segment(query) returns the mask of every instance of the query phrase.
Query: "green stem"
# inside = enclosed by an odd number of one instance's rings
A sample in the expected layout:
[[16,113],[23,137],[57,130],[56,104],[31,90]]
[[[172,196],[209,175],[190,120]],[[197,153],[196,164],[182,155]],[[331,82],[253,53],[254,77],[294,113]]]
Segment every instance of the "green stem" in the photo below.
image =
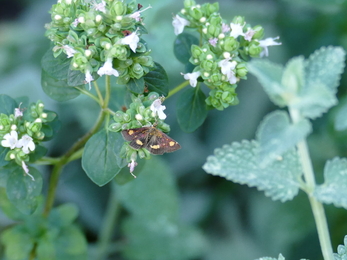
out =
[[58,162],[54,165],[50,179],[47,197],[43,215],[47,217],[49,213],[53,206],[56,190],[60,175],[64,166],[66,165],[78,150],[80,150],[93,134],[95,134],[101,126],[104,120],[106,113],[102,110],[97,121],[91,130],[88,132],[71,147],[64,155],[59,158]]
[[120,210],[120,205],[115,192],[116,185],[114,181],[112,181],[111,184],[111,193],[109,199],[105,216],[99,235],[98,242],[96,259],[99,260],[105,260],[110,252],[110,247],[112,236],[113,235],[118,218]]
[[183,82],[179,85],[170,91],[167,97],[165,98],[167,99],[178,92],[179,91],[181,90],[188,85],[189,85],[189,81],[185,81]]
[[[321,248],[324,260],[334,260],[333,251],[331,243],[327,221],[323,205],[313,196],[313,192],[316,186],[315,178],[313,168],[306,141],[305,139],[298,143],[297,147],[299,156],[303,169],[304,176],[307,188],[304,190],[307,192],[313,213],[316,225]],[[295,109],[289,109],[289,110],[293,123],[298,123],[301,119],[299,111]]]
[[84,89],[78,87],[74,87],[77,89],[83,94],[87,95],[88,96],[94,100],[101,106],[102,106],[102,104],[100,100],[95,96],[88,91],[87,91]]
[[[102,108],[104,105],[104,100],[102,96],[101,92],[98,85],[96,81],[93,81],[93,84],[97,93],[99,100],[99,102],[98,102]],[[108,77],[107,75],[106,77]]]

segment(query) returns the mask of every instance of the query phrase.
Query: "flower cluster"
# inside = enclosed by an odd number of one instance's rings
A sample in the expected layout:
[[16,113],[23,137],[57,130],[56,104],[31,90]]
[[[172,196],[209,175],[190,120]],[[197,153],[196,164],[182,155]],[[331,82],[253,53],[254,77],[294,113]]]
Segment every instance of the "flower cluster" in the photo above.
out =
[[53,52],[55,57],[65,52],[66,57],[71,59],[71,69],[80,71],[85,74],[85,82],[89,83],[94,80],[97,76],[108,75],[112,75],[118,77],[118,84],[125,84],[132,78],[138,79],[147,74],[154,65],[152,58],[149,54],[145,41],[141,39],[141,35],[146,32],[141,15],[147,8],[143,10],[141,5],[134,2],[127,4],[119,0],[95,0],[91,1],[75,0],[58,0],[58,3],[53,6],[50,12],[52,20],[51,23],[46,25],[47,30],[46,35],[54,44]]
[[[146,126],[151,126],[155,125],[157,129],[159,129],[164,132],[170,132],[170,126],[163,121],[166,117],[164,110],[167,108],[162,104],[163,100],[157,92],[151,92],[146,95],[132,96],[132,102],[129,106],[129,108],[125,108],[124,111],[117,111],[114,115],[113,120],[114,118],[115,123],[110,124],[109,131],[119,132],[128,129],[140,128]],[[123,146],[121,150],[121,157],[126,159],[130,162],[128,166],[131,172],[135,169],[137,156],[141,158],[150,158],[150,154],[148,150],[144,149],[135,150],[126,142]]]
[[235,91],[236,85],[241,79],[246,79],[247,72],[246,62],[252,57],[260,57],[268,55],[268,46],[282,44],[275,41],[278,38],[270,38],[263,40],[264,29],[260,26],[252,27],[246,23],[244,18],[239,16],[235,17],[231,23],[225,22],[218,12],[219,8],[218,3],[210,4],[197,5],[194,0],[184,0],[184,8],[174,17],[173,24],[176,35],[182,33],[185,27],[194,28],[201,36],[201,45],[193,45],[191,49],[192,56],[189,60],[195,67],[192,73],[183,74],[184,78],[190,81],[190,85],[195,87],[198,81],[203,81],[211,90],[206,101],[208,105],[222,111],[227,106],[239,104]]
[[34,153],[37,146],[39,144],[47,138],[47,132],[51,132],[51,130],[47,123],[51,122],[56,118],[56,114],[53,112],[44,110],[44,105],[40,100],[35,104],[34,102],[28,109],[23,111],[20,107],[14,109],[13,114],[8,115],[1,113],[0,116],[0,141],[1,146],[8,149],[5,158],[6,161],[14,160],[17,164],[21,166],[26,173],[31,177],[27,165],[24,163],[30,160],[29,156]]

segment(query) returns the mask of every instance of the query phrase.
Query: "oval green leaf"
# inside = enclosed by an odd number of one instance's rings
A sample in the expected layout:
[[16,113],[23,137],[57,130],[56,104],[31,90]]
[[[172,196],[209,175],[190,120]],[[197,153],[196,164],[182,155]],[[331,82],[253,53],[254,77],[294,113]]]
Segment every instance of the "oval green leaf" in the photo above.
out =
[[118,157],[114,150],[114,146],[118,139],[122,137],[120,133],[111,132],[107,132],[103,129],[91,137],[86,144],[84,150],[82,158],[82,166],[88,177],[95,183],[100,186],[102,186],[106,184],[110,181],[117,175],[121,168],[118,165],[119,158]]
[[178,122],[182,130],[186,132],[191,132],[195,131],[198,127],[202,125],[202,124],[206,118],[207,114],[206,104],[205,101],[206,97],[204,93],[198,88],[189,88],[183,92],[178,98],[177,103],[177,112]]
[[144,76],[145,83],[147,87],[150,92],[156,92],[160,95],[167,96],[169,92],[169,86],[168,77],[166,72],[162,66],[158,63],[155,62],[155,69],[151,71]]
[[67,85],[66,79],[64,80],[57,80],[51,77],[43,70],[42,69],[41,80],[41,84],[44,91],[48,96],[57,101],[61,102],[73,99],[80,95],[80,92],[76,89]]
[[71,59],[68,59],[66,55],[62,52],[58,57],[54,58],[52,48],[50,48],[44,55],[42,58],[41,63],[42,69],[52,78],[58,80],[66,80],[68,77],[68,73],[70,65]]
[[29,167],[29,173],[33,176],[34,180],[28,175],[24,173],[23,169],[18,166],[15,170],[11,172],[7,179],[6,192],[9,199],[22,213],[27,214],[32,214],[35,210],[37,206],[37,198],[40,194],[42,189],[42,177],[39,171],[35,168]]
[[191,56],[191,46],[194,45],[199,45],[199,39],[194,36],[190,34],[186,33],[180,33],[176,38],[174,42],[174,54],[177,59],[182,63],[185,64],[189,63],[189,60]]
[[15,100],[8,96],[7,95],[1,94],[0,97],[0,113],[2,113],[8,115],[15,113],[14,112],[14,110],[17,106],[17,104]]
[[139,79],[130,79],[128,83],[127,84],[127,88],[132,92],[138,94],[142,94],[144,92],[145,82],[144,78],[142,77]]

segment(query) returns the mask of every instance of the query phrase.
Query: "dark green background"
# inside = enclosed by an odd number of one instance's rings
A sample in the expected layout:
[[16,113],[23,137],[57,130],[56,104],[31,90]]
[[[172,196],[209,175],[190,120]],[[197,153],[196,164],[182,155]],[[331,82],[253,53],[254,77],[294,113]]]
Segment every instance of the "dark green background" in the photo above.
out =
[[[308,258],[314,260],[320,260],[321,256],[312,214],[306,196],[301,192],[294,201],[285,203],[273,202],[255,189],[229,182],[221,178],[208,175],[201,168],[207,156],[213,153],[214,148],[236,141],[253,138],[257,126],[265,114],[275,109],[254,77],[249,75],[248,80],[240,83],[237,90],[239,95],[240,105],[221,111],[210,111],[204,124],[195,132],[188,134],[180,130],[175,117],[177,95],[165,101],[167,121],[171,126],[170,136],[181,144],[182,149],[174,153],[162,157],[171,168],[178,185],[181,217],[183,223],[198,225],[206,237],[209,244],[204,260],[240,260],[253,259],[263,256],[277,256],[280,252],[288,259]],[[27,94],[32,102],[41,99],[46,104],[46,108],[57,112],[64,125],[56,139],[48,143],[49,156],[59,156],[94,123],[97,113],[97,106],[90,99],[81,96],[74,100],[62,103],[55,102],[45,95],[40,86],[40,60],[49,46],[49,41],[44,36],[44,24],[50,21],[49,10],[54,1],[42,0],[1,0],[0,16],[0,93],[9,95],[16,98]],[[347,1],[328,0],[246,1],[226,1],[220,1],[220,11],[224,18],[230,20],[236,15],[245,16],[247,22],[253,25],[261,24],[265,29],[265,37],[280,36],[281,46],[269,47],[269,60],[283,64],[293,56],[302,55],[306,57],[321,46],[347,46]],[[89,180],[83,172],[78,161],[68,165],[63,173],[58,189],[57,202],[75,202],[80,210],[79,221],[90,242],[95,242],[105,208],[110,187],[99,188]],[[176,0],[147,0],[139,2],[146,8],[149,3],[153,8],[144,12],[146,26],[150,34],[144,37],[151,49],[154,60],[160,63],[168,73],[171,89],[181,83],[183,78],[179,73],[184,71],[184,66],[175,59],[173,53],[173,42],[175,38],[170,18],[183,7],[183,3]],[[347,133],[334,131],[333,126],[335,107],[330,112],[314,122],[314,133],[308,140],[318,182],[322,181],[322,172],[325,161],[336,156],[347,156]],[[326,209],[331,232],[334,250],[343,242],[343,238],[347,231],[347,211],[328,205]],[[346,89],[346,76],[343,76],[339,90],[339,99],[345,102]],[[0,213],[0,229],[9,223],[4,215]],[[48,168],[40,168],[47,180]],[[118,256],[112,259],[122,259]]]

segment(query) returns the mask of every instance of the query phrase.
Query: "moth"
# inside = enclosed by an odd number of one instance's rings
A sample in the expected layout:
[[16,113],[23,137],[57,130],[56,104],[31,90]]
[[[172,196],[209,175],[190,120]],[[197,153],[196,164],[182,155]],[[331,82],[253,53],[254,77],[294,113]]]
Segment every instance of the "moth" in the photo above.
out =
[[152,126],[148,127],[144,127],[125,130],[122,131],[122,134],[125,140],[130,141],[129,145],[133,148],[137,150],[141,148],[145,148],[151,153],[157,155],[161,155],[165,153],[173,152],[181,148],[180,144],[156,128]]

